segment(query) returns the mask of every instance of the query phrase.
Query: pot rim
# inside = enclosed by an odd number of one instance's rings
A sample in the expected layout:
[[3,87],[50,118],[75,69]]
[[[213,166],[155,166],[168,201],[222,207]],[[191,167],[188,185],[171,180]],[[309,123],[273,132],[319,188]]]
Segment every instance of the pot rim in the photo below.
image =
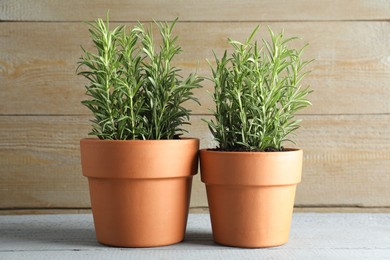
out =
[[212,151],[203,148],[200,152],[201,179],[206,185],[251,186],[276,186],[297,184],[301,181],[301,177],[303,157],[303,151],[300,149],[290,149],[289,151],[277,152],[234,152]]
[[80,150],[83,175],[87,177],[110,179],[146,179],[186,177],[197,174],[198,168],[199,139],[192,138],[169,140],[103,140],[95,138],[86,138],[80,140]]

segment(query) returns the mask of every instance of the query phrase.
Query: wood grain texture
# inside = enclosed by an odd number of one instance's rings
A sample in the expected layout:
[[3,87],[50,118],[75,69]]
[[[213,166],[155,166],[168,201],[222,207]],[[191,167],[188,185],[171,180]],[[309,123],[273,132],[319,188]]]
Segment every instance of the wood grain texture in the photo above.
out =
[[203,0],[191,1],[157,1],[153,0],[149,1],[137,0],[129,1],[123,0],[109,1],[87,0],[81,1],[73,0],[63,1],[41,0],[2,0],[0,12],[0,20],[5,21],[82,21],[95,19],[99,17],[105,17],[106,12],[109,8],[112,21],[165,20],[170,20],[180,17],[184,21],[281,21],[322,20],[326,21],[333,20],[385,20],[390,18],[390,1],[382,0],[322,0],[318,1],[304,0],[293,1],[277,0],[262,0],[226,1],[222,0],[210,1]]
[[[310,46],[307,50],[305,57],[317,59],[310,68],[314,72],[306,79],[306,84],[310,84],[314,91],[311,97],[314,106],[305,110],[303,114],[349,114],[390,113],[389,93],[390,69],[390,24],[386,22],[313,22],[309,23],[297,22],[271,23],[269,25],[277,31],[284,27],[288,35],[299,35],[305,40],[299,43],[309,42]],[[75,73],[78,59],[81,54],[80,44],[88,47],[90,42],[86,25],[81,23],[0,23],[0,105],[0,115],[15,114],[87,114],[86,109],[79,104],[84,97],[84,80]],[[257,23],[178,23],[176,31],[185,52],[177,57],[175,64],[183,70],[183,75],[196,71],[203,76],[209,76],[211,72],[205,58],[212,60],[212,49],[220,56],[227,47],[227,37],[243,41],[250,33]],[[207,114],[213,106],[212,100],[206,91],[213,91],[210,81],[204,81],[204,88],[195,92],[203,105],[187,104],[197,114]],[[265,35],[265,27],[260,34]]]
[[390,214],[341,214],[295,213],[292,218],[291,229],[288,243],[282,246],[264,249],[253,249],[229,247],[217,245],[213,240],[210,218],[208,214],[189,214],[185,239],[183,242],[168,246],[156,248],[128,248],[104,247],[96,241],[94,229],[93,218],[91,214],[64,215],[18,216],[0,216],[0,258],[5,259],[27,259],[31,260],[52,259],[60,260],[75,259],[91,260],[98,259],[138,259],[142,260],[155,259],[184,259],[188,260],[209,259],[222,259],[226,260],[247,259],[388,259],[390,254],[390,241],[389,230]]
[[87,182],[81,175],[81,170],[78,142],[80,138],[85,137],[88,130],[88,119],[76,117],[0,117],[0,142],[1,146],[0,151],[0,189],[1,207],[5,208],[32,207],[54,208],[59,207],[89,207],[89,198]]
[[[204,1],[184,1],[126,0],[104,1],[0,0],[0,210],[62,210],[81,210],[89,207],[87,180],[81,175],[79,152],[79,139],[88,136],[90,112],[79,103],[84,97],[84,80],[76,75],[77,61],[81,54],[81,45],[91,48],[87,25],[83,21],[104,17],[109,8],[111,21],[133,25],[135,21],[168,20],[181,18],[175,29],[184,52],[175,59],[175,64],[183,69],[183,76],[196,70],[201,76],[210,76],[210,70],[205,59],[213,59],[212,49],[220,56],[227,47],[227,37],[243,41],[257,24],[262,24],[261,36],[266,35],[266,25],[270,25],[275,32],[283,28],[288,36],[299,36],[310,45],[304,56],[315,59],[310,68],[313,72],[305,81],[315,90],[310,98],[314,106],[302,111],[303,126],[298,132],[297,142],[305,151],[303,180],[298,187],[296,206],[305,209],[359,209],[385,211],[390,208],[390,112],[390,0],[306,0],[290,1],[282,0]],[[205,80],[204,88],[194,92],[203,105],[186,104],[195,114],[189,135],[200,138],[202,147],[214,147],[215,143],[200,117],[209,117],[213,103],[206,91],[212,91],[212,84]],[[207,207],[205,188],[197,174],[194,182],[191,207]]]
[[[304,167],[302,183],[298,187],[296,206],[335,206],[384,207],[390,205],[390,190],[388,186],[390,179],[390,115],[366,115],[364,116],[303,116],[303,126],[299,131],[298,146],[304,148]],[[81,173],[79,154],[79,139],[85,137],[89,129],[88,116],[0,116],[0,166],[0,208],[82,208],[89,207],[88,189],[86,180]],[[201,137],[201,148],[208,148],[216,146],[201,116],[194,116],[190,127],[188,136]],[[193,189],[191,207],[207,207],[206,192],[198,174],[195,178]]]
[[303,127],[298,132],[297,142],[305,151],[304,159],[305,163],[303,173],[302,182],[298,189],[296,201],[296,206],[344,206],[354,206],[358,207],[373,206],[383,206],[390,205],[390,191],[389,187],[390,179],[390,115],[356,115],[354,116],[328,116],[318,117],[314,116],[304,117]]

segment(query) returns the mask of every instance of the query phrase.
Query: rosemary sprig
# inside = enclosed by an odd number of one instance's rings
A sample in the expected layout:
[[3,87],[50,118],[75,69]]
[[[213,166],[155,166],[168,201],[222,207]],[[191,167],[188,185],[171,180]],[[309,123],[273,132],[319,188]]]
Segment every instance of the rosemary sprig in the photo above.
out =
[[170,24],[166,23],[156,23],[163,42],[157,52],[151,29],[145,29],[141,23],[129,30],[124,26],[119,26],[110,31],[109,27],[108,15],[105,23],[101,18],[90,24],[90,33],[96,52],[89,52],[83,48],[84,55],[80,58],[78,70],[78,74],[84,76],[88,81],[85,94],[91,98],[81,103],[91,110],[94,116],[91,135],[95,135],[101,139],[123,140],[134,139],[144,139],[153,140],[178,138],[184,131],[182,125],[189,124],[190,110],[182,106],[187,100],[198,102],[192,93],[193,89],[200,87],[201,78],[194,74],[190,74],[187,78],[183,79],[180,75],[180,69],[174,67],[170,64],[174,57],[182,51],[181,47],[177,45],[177,36],[173,36],[172,32],[177,20]]
[[210,130],[219,145],[219,150],[252,151],[281,151],[283,142],[292,140],[288,138],[288,134],[293,134],[299,127],[300,120],[295,119],[294,114],[301,109],[311,105],[307,97],[311,90],[307,87],[302,87],[301,81],[309,72],[303,69],[312,61],[304,61],[301,57],[305,46],[298,50],[288,47],[288,43],[296,38],[285,38],[283,31],[276,35],[269,27],[270,41],[263,40],[261,48],[258,42],[253,39],[259,27],[256,27],[248,39],[242,43],[229,38],[229,43],[233,48],[233,52],[229,57],[226,50],[221,59],[215,56],[216,65],[215,69],[210,63],[212,71],[212,79],[215,89],[213,97],[216,106],[213,120],[205,120],[208,124]]

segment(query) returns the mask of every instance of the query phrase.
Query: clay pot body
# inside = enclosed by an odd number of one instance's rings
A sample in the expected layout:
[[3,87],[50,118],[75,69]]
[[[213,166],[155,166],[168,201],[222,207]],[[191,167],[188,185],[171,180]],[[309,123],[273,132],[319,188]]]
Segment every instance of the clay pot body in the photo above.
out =
[[199,139],[163,140],[138,140],[118,141],[91,139],[81,139],[80,144],[83,175],[88,177],[92,209],[97,239],[101,244],[124,247],[147,247],[162,246],[177,243],[183,240],[186,228],[192,181],[192,176],[197,174]]
[[267,247],[282,245],[288,241],[295,196],[296,186],[301,180],[302,160],[302,150],[292,150],[281,152],[224,152],[208,150],[200,150],[201,179],[206,185],[207,194],[214,240],[220,244],[231,246],[250,248]]

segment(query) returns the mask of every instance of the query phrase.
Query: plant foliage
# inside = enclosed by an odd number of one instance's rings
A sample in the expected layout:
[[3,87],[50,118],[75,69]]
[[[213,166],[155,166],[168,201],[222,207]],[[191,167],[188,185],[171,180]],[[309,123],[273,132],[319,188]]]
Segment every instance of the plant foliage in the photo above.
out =
[[[163,43],[156,49],[151,27],[146,29],[140,22],[129,30],[124,26],[119,26],[110,31],[108,17],[105,23],[101,18],[90,24],[89,30],[96,52],[90,52],[82,48],[84,53],[79,62],[78,74],[84,76],[88,81],[86,87],[86,94],[90,98],[81,102],[94,114],[92,134],[102,139],[121,140],[138,139],[153,140],[178,138],[184,131],[181,126],[189,123],[190,110],[182,106],[187,100],[198,102],[192,93],[193,89],[200,87],[201,80],[196,74],[191,74],[184,80],[180,75],[180,69],[171,65],[173,58],[183,50],[177,44],[177,37],[171,34],[177,19],[172,24],[156,22]],[[80,71],[80,67],[85,69]]]
[[276,35],[269,27],[270,41],[262,40],[261,48],[258,42],[253,39],[259,27],[256,27],[248,39],[243,43],[229,39],[229,43],[233,48],[233,53],[229,57],[226,50],[220,60],[215,56],[216,65],[214,68],[210,63],[215,91],[213,95],[213,99],[216,105],[214,112],[215,119],[207,121],[210,130],[219,145],[219,150],[232,151],[283,151],[282,142],[291,141],[287,136],[298,129],[300,120],[294,119],[294,113],[312,104],[307,99],[307,95],[312,91],[307,87],[302,87],[301,81],[309,72],[304,70],[305,66],[312,61],[304,61],[301,57],[305,46],[300,49],[289,48],[287,44],[297,38],[285,38],[283,31]]

